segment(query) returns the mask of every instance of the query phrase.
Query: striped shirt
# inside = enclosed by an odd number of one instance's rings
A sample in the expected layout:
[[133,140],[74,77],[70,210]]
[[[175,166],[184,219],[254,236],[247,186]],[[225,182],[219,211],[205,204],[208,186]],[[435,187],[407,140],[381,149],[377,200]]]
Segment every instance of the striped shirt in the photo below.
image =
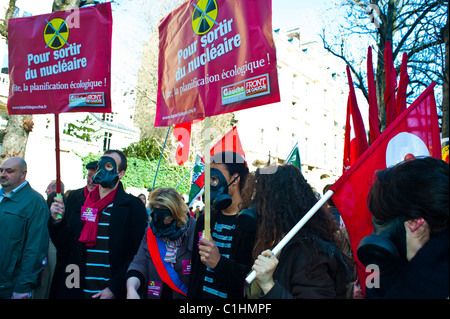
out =
[[[230,258],[232,240],[235,232],[236,227],[237,219],[235,215],[231,216],[224,215],[220,212],[218,219],[215,224],[212,234],[212,238],[216,244],[218,248],[221,255],[226,258]],[[214,280],[214,270],[208,267],[207,266],[204,280],[202,297],[207,298],[227,298],[227,292],[218,284]]]
[[106,288],[111,277],[109,255],[109,233],[110,215],[112,204],[111,204],[102,212],[99,218],[97,237],[97,240],[95,246],[86,250],[86,269],[84,294],[85,298],[90,298],[95,294]]

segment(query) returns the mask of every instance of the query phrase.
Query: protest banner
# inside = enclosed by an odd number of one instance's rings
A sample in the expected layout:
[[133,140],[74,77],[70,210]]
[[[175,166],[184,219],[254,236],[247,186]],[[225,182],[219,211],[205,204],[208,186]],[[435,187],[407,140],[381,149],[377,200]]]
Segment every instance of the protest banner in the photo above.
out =
[[159,51],[157,105],[154,127],[190,122],[197,119],[205,119],[205,235],[209,237],[210,196],[209,192],[210,148],[210,116],[228,113],[280,101],[276,63],[276,52],[272,36],[271,1],[253,0],[242,1],[208,0],[189,0],[173,11],[159,25]]
[[111,75],[111,48],[112,18],[110,2],[94,6],[66,11],[59,11],[48,14],[8,20],[8,37],[10,86],[7,106],[9,114],[41,114],[71,112],[90,112],[111,113],[110,83]]
[[271,1],[252,0],[244,1],[206,0],[190,0],[169,14],[160,24],[159,58],[157,106],[155,121],[155,126],[166,126],[244,109],[280,101],[277,75],[275,45],[272,38]]
[[8,20],[8,32],[9,68],[10,84],[7,105],[9,115],[28,114],[44,114],[53,113],[55,118],[56,179],[58,197],[61,192],[60,169],[59,114],[65,112],[88,112],[111,113],[111,103],[110,85],[111,77],[111,51],[112,17],[110,2],[89,7],[73,9],[69,11],[58,11],[47,14]]

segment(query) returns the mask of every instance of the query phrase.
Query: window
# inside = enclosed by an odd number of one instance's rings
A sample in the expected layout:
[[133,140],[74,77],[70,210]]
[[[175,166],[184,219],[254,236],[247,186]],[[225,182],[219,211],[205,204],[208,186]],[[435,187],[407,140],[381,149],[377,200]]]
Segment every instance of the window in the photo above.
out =
[[102,116],[102,120],[106,122],[113,122],[113,113],[103,113]]
[[105,151],[109,149],[110,149],[110,145],[112,134],[113,133],[105,132],[104,136],[103,147],[103,151]]

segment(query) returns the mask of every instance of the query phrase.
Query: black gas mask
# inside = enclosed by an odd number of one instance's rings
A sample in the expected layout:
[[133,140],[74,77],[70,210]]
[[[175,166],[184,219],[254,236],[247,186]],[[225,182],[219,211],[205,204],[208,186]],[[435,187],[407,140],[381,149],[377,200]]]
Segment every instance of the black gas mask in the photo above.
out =
[[119,179],[117,172],[117,167],[114,158],[107,156],[102,156],[98,164],[97,169],[97,173],[93,176],[92,180],[95,184],[99,184],[103,187],[108,188],[114,188],[117,183]]
[[381,272],[392,271],[403,264],[407,262],[406,255],[406,232],[404,224],[405,219],[397,218],[381,221],[373,218],[372,221],[374,228],[372,235],[364,237],[361,241],[358,247],[357,252],[358,259],[366,266],[373,264],[377,265],[380,269]]
[[[174,218],[170,210],[166,208],[164,209],[153,207],[151,214],[152,219],[150,225],[150,226],[154,235],[159,238],[164,237],[169,239],[174,240],[180,237],[184,233],[183,229],[177,227],[177,222]],[[164,221],[171,217],[171,221],[167,223]]]
[[239,176],[234,179],[228,184],[226,179],[224,175],[222,174],[220,170],[211,167],[210,172],[210,200],[211,206],[215,209],[219,211],[223,210],[227,208],[231,205],[232,201],[231,197],[228,194],[228,186],[232,184]]

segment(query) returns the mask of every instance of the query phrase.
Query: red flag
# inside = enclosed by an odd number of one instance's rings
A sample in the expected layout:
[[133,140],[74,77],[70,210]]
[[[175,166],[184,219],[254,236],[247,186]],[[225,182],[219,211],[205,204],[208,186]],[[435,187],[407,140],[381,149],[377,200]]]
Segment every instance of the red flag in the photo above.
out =
[[407,86],[409,82],[409,77],[407,71],[407,54],[408,53],[404,52],[402,57],[402,61],[400,73],[399,83],[397,91],[396,100],[396,116],[399,116],[406,108],[406,96]]
[[177,149],[175,154],[176,160],[178,165],[183,165],[189,158],[189,153],[191,137],[191,130],[192,122],[185,123],[175,124],[173,134],[178,141]]
[[226,151],[231,151],[239,154],[245,158],[245,154],[242,145],[237,131],[237,127],[233,127],[219,142],[215,144],[215,146],[211,149],[210,154],[211,156],[215,154],[216,153]]
[[359,280],[364,293],[366,277],[371,273],[366,273],[366,269],[359,261],[356,254],[357,248],[362,238],[372,233],[373,229],[371,221],[372,216],[367,207],[367,196],[373,180],[375,171],[391,166],[413,156],[429,156],[441,158],[440,136],[434,91],[434,81],[416,100],[413,104],[402,113],[379,137],[375,142],[330,189],[335,192],[332,198],[342,217],[349,235],[351,245],[356,263]]
[[357,103],[349,66],[346,66],[350,91],[347,103],[347,115],[345,131],[344,153],[343,168],[343,173],[350,168],[353,164],[365,151],[368,147],[364,125]]
[[367,66],[368,96],[369,94],[369,132],[371,144],[373,144],[380,134],[379,121],[379,114],[375,82],[373,69],[372,56],[372,49],[369,45],[368,51]]
[[395,120],[396,116],[396,109],[395,94],[397,86],[397,74],[393,63],[392,52],[392,46],[390,41],[386,41],[385,48],[384,56],[385,62],[385,74],[386,86],[384,98],[385,103],[386,117],[386,128]]

